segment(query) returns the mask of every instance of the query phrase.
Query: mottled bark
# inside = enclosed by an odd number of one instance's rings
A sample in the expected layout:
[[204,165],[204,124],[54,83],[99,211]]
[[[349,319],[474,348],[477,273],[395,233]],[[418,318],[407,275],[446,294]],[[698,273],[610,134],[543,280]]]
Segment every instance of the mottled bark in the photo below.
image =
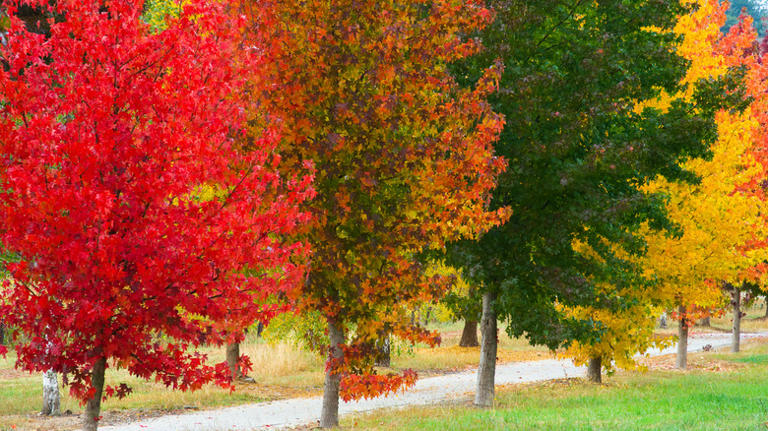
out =
[[[334,370],[327,366],[326,369],[320,426],[322,428],[330,428],[338,426],[339,393],[340,389],[340,375],[333,372]],[[330,341],[328,360],[329,363],[341,358],[343,353],[339,345],[344,343],[344,335],[342,329],[335,321],[328,320],[328,330]]]
[[234,381],[242,377],[242,373],[239,365],[240,351],[240,344],[236,342],[227,345],[226,350],[226,360],[232,376],[233,381]]
[[383,367],[391,367],[391,344],[389,335],[382,335],[377,346],[378,354],[375,362],[376,366]]
[[86,431],[96,431],[98,427],[98,421],[100,417],[100,410],[105,379],[106,360],[105,358],[101,358],[94,363],[91,373],[91,384],[95,391],[93,396],[86,404],[84,413],[83,430]]
[[497,355],[497,321],[494,306],[496,295],[490,292],[483,295],[483,309],[481,321],[481,328],[482,336],[480,361],[478,371],[478,376],[477,387],[474,404],[481,407],[493,407],[495,391],[495,371]]
[[479,322],[467,319],[464,324],[464,326],[459,344],[459,346],[464,347],[475,347],[480,346],[477,333],[478,323]]
[[593,357],[588,360],[587,369],[587,379],[594,383],[602,383],[601,375],[602,377],[602,361],[600,357]]
[[733,310],[732,342],[731,352],[740,352],[740,335],[741,313],[741,292],[734,287],[731,290],[731,303]]
[[58,383],[57,375],[53,370],[49,370],[42,375],[43,388],[43,405],[41,411],[41,415],[47,415],[56,416],[60,415],[60,393]]
[[678,341],[677,348],[676,365],[678,369],[687,369],[687,352],[688,330],[688,324],[686,310],[685,306],[680,306],[678,312],[679,312],[678,331]]

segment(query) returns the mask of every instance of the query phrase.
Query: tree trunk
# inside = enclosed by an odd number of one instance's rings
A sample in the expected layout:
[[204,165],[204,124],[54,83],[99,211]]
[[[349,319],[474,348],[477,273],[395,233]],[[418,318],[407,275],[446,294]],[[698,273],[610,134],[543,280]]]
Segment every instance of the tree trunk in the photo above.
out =
[[43,404],[41,414],[44,415],[56,416],[60,415],[60,395],[57,377],[57,375],[53,370],[49,370],[43,374]]
[[98,421],[100,418],[100,411],[103,389],[105,380],[106,358],[101,358],[95,362],[91,374],[91,385],[95,390],[93,397],[88,401],[85,407],[84,415],[83,430],[86,431],[96,431],[98,427]]
[[377,346],[378,354],[375,363],[376,366],[383,367],[391,367],[391,344],[389,335],[383,334],[379,340],[379,345]]
[[679,309],[678,336],[679,340],[678,341],[677,350],[676,365],[678,369],[687,369],[687,353],[688,331],[688,326],[686,310],[685,306],[680,306]]
[[666,312],[663,312],[659,318],[659,328],[664,329],[668,328],[667,327],[667,317]]
[[708,316],[700,320],[699,325],[703,327],[711,327],[711,320],[710,316]]
[[482,337],[481,352],[478,374],[477,389],[474,404],[481,407],[493,407],[495,388],[495,372],[497,353],[497,322],[494,305],[496,294],[488,292],[483,295],[481,326]]
[[587,379],[594,383],[602,383],[601,376],[601,371],[602,367],[601,362],[601,357],[593,357],[589,359],[587,369]]
[[[4,345],[5,343],[5,329],[4,325],[0,324],[0,345]],[[768,307],[767,308],[768,310]]]
[[328,361],[326,369],[320,426],[322,428],[330,428],[338,426],[339,393],[340,387],[340,377],[329,365],[341,358],[343,353],[339,345],[343,344],[345,340],[342,329],[334,321],[328,320],[328,330],[330,341]]
[[478,322],[471,320],[467,319],[465,322],[461,338],[459,345],[461,347],[475,347],[479,346],[477,331]]
[[226,360],[231,373],[233,382],[237,380],[242,377],[242,373],[239,367],[240,349],[239,343],[235,342],[227,345],[226,350]]
[[741,304],[741,292],[734,287],[731,292],[733,311],[732,343],[731,352],[740,352],[740,334],[741,312],[740,306]]
[[768,318],[768,296],[765,297],[764,305],[765,309],[765,314],[764,316],[767,320]]

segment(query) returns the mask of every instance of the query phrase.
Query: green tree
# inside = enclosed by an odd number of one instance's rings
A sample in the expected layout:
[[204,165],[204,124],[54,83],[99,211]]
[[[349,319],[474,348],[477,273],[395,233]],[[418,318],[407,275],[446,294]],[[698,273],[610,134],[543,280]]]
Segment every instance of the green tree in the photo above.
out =
[[[491,208],[510,207],[513,214],[506,224],[492,229],[479,240],[454,243],[448,250],[448,263],[461,268],[470,281],[484,286],[481,359],[476,404],[489,407],[493,400],[497,318],[507,320],[509,336],[527,336],[530,342],[555,348],[574,340],[589,340],[599,336],[603,328],[596,320],[564,315],[562,307],[590,306],[613,310],[632,305],[632,295],[618,296],[646,284],[634,258],[644,252],[644,240],[632,232],[644,222],[656,229],[674,228],[665,216],[663,196],[643,192],[640,186],[660,173],[671,180],[695,181],[695,176],[682,168],[680,162],[690,157],[704,156],[716,135],[713,115],[718,104],[711,101],[708,91],[723,87],[717,81],[698,88],[692,100],[674,100],[668,110],[638,107],[638,101],[656,98],[662,90],[677,93],[688,63],[674,51],[678,38],[671,30],[685,8],[677,2],[607,0],[598,2],[522,1],[490,1],[497,14],[495,22],[480,34],[486,51],[455,67],[455,73],[466,84],[478,79],[483,68],[500,57],[505,67],[498,93],[490,98],[495,111],[505,114],[506,125],[495,151],[510,161],[494,192]],[[589,245],[590,253],[581,252],[575,243]],[[605,285],[614,286],[613,291],[599,288]]]

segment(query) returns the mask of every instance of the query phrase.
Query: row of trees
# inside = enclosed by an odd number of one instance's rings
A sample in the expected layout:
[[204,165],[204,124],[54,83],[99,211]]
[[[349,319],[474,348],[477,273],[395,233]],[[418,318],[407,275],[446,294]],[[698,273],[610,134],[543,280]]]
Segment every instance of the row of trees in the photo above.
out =
[[[246,328],[288,310],[323,317],[329,338],[321,427],[338,425],[338,401],[383,394],[413,384],[416,373],[378,375],[374,366],[382,341],[392,336],[411,342],[439,343],[439,337],[408,317],[409,308],[442,298],[455,280],[450,271],[427,271],[434,260],[458,268],[471,286],[468,310],[482,309],[482,340],[477,405],[493,405],[497,321],[506,321],[508,333],[552,348],[565,347],[577,361],[589,361],[592,369],[633,364],[632,355],[652,344],[652,324],[661,308],[680,307],[681,335],[696,306],[711,307],[716,287],[758,283],[763,255],[764,84],[761,55],[748,19],[722,37],[725,6],[717,2],[619,1],[413,0],[253,1],[4,0],[7,16],[0,77],[0,243],[14,255],[0,293],[0,323],[11,327],[20,369],[65,373],[73,394],[87,403],[84,429],[96,429],[102,396],[126,396],[130,388],[105,385],[105,368],[118,367],[184,391],[211,382],[227,385],[249,363],[209,365],[195,346],[237,344]],[[32,8],[41,19],[25,23],[19,13]]]
[[[627,367],[635,367],[634,355],[653,345],[653,328],[660,309],[672,309],[678,322],[678,367],[686,368],[687,329],[697,320],[724,306],[724,291],[733,298],[735,309],[734,324],[738,325],[741,312],[738,305],[742,290],[760,287],[760,268],[766,257],[762,241],[766,233],[762,211],[764,168],[756,156],[761,151],[765,125],[762,118],[765,88],[764,72],[750,19],[746,17],[726,35],[719,33],[728,5],[711,1],[699,3],[697,11],[679,18],[675,31],[684,37],[678,51],[691,62],[683,82],[722,77],[735,70],[744,75],[745,90],[749,97],[744,105],[718,112],[715,118],[718,134],[707,159],[696,158],[687,160],[681,167],[698,176],[697,183],[674,183],[660,177],[644,185],[644,191],[666,195],[665,209],[669,219],[680,228],[675,235],[642,227],[640,231],[647,245],[646,253],[639,261],[644,269],[644,276],[654,282],[640,291],[618,291],[622,295],[631,296],[636,302],[623,310],[607,313],[600,319],[608,328],[599,343],[574,343],[567,353],[580,361],[589,360]],[[649,103],[665,106],[674,98],[692,98],[691,93],[682,92],[675,95],[667,94]],[[576,315],[587,316],[595,311],[588,308],[571,310]],[[655,344],[660,347],[665,341],[656,340]],[[738,326],[733,331],[738,341]]]

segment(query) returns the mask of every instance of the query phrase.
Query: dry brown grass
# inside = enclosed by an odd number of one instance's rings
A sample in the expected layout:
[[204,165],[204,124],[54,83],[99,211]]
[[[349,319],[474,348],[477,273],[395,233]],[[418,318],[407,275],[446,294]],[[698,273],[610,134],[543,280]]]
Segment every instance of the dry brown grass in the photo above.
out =
[[[248,355],[253,365],[250,375],[257,383],[239,383],[234,393],[211,385],[190,393],[174,391],[154,382],[148,382],[131,376],[124,370],[108,369],[107,384],[127,383],[134,391],[124,400],[111,399],[104,402],[105,423],[122,421],[131,418],[189,409],[203,409],[269,400],[318,395],[322,389],[324,363],[316,354],[305,351],[295,344],[283,341],[271,344],[251,336],[241,346],[241,353]],[[15,425],[21,429],[68,429],[77,427],[79,419],[75,416],[53,419],[38,418],[37,413],[41,400],[41,379],[13,369],[13,354],[0,361],[0,431]],[[475,367],[479,358],[479,348],[462,348],[457,346],[460,336],[461,324],[444,324],[438,326],[443,338],[442,346],[432,349],[422,346],[411,347],[401,346],[395,349],[392,359],[393,370],[411,368],[426,376],[462,370]],[[542,359],[550,356],[544,348],[533,348],[524,340],[512,339],[500,330],[499,361],[504,362]],[[82,410],[77,402],[70,397],[65,388],[62,392],[62,411],[70,410],[76,414]],[[224,361],[224,348],[207,348],[201,350],[208,354],[211,362]]]

